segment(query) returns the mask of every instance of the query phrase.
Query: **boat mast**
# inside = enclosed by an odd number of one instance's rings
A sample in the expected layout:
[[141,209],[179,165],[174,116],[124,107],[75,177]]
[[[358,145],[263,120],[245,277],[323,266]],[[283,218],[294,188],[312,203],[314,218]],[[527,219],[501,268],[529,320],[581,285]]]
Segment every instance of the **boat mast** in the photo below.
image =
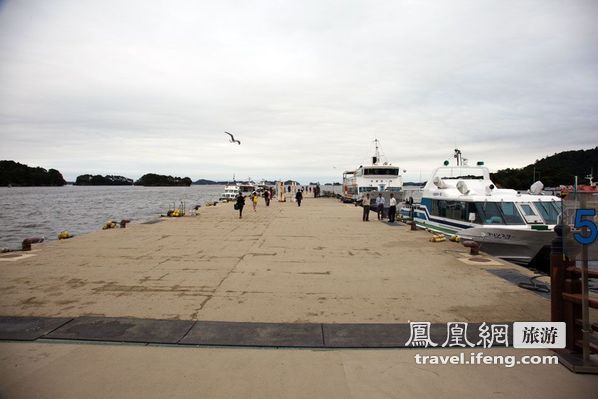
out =
[[380,159],[379,145],[379,141],[377,138],[374,140],[375,146],[375,153],[372,159],[372,163],[373,165],[377,165]]
[[591,171],[589,175],[585,176],[585,180],[586,178],[589,182],[590,187],[591,186],[594,186],[595,183],[593,183],[593,168],[591,168]]
[[453,150],[455,151],[454,158],[456,158],[457,162],[457,166],[461,166],[462,164],[462,154],[460,150],[458,149]]

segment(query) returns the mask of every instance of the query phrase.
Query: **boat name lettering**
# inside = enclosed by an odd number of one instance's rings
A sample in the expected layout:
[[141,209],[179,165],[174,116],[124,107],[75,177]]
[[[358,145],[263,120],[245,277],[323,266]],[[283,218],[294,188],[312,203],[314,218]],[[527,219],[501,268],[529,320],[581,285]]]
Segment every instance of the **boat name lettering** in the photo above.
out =
[[511,234],[506,233],[502,233],[488,232],[487,235],[493,238],[498,239],[510,240],[512,236]]

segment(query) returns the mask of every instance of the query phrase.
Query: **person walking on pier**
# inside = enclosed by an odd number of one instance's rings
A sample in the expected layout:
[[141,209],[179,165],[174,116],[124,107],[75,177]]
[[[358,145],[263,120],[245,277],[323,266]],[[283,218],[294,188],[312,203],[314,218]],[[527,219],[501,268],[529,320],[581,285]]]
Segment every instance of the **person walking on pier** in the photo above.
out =
[[362,201],[363,211],[362,221],[369,221],[370,205],[371,200],[369,194],[366,194]]
[[390,224],[395,222],[396,214],[396,208],[397,202],[395,198],[393,193],[390,194],[389,207],[389,220]]
[[376,207],[378,220],[382,220],[383,218],[383,212],[385,203],[385,199],[382,194],[383,193],[379,193],[379,195],[376,199]]
[[245,199],[243,195],[239,192],[238,196],[237,196],[235,205],[235,209],[239,210],[239,216],[240,220],[242,218],[242,214],[243,208],[245,204]]
[[263,195],[265,200],[265,203],[267,207],[270,205],[270,192],[269,190],[265,190]]
[[301,206],[301,202],[303,197],[302,192],[301,190],[298,190],[295,197],[299,208]]
[[251,199],[254,212],[256,211],[256,209],[258,201],[258,196],[256,191],[253,191],[251,195]]

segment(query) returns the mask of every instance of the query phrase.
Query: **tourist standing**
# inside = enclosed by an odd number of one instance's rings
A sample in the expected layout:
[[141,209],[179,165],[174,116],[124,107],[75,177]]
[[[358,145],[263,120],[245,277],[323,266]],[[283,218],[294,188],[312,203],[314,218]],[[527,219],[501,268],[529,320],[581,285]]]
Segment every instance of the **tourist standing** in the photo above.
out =
[[302,197],[303,199],[302,191],[298,190],[295,197],[298,205],[299,208],[301,205]]
[[362,199],[363,213],[362,220],[365,221],[369,221],[370,205],[371,200],[369,194],[366,194],[364,198]]
[[242,218],[242,214],[243,208],[245,204],[245,199],[241,192],[239,192],[238,196],[237,196],[235,205],[235,209],[239,210],[239,216],[240,220]]
[[381,192],[378,197],[376,199],[376,208],[377,212],[378,220],[382,220],[383,218],[383,212],[385,203],[385,199],[382,194]]
[[389,222],[393,223],[395,222],[396,214],[396,208],[397,202],[395,198],[393,193],[390,194],[389,207]]

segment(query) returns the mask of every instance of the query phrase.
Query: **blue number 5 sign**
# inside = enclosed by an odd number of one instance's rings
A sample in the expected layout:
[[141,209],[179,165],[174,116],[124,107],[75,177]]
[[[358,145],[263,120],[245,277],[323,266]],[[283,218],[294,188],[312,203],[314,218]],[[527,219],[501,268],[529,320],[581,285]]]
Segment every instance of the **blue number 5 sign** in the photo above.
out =
[[577,209],[575,215],[575,223],[574,227],[577,229],[581,229],[585,227],[589,232],[588,236],[578,232],[574,234],[574,238],[579,244],[586,245],[593,244],[591,243],[595,242],[598,236],[598,227],[594,221],[586,219],[582,219],[586,216],[593,217],[597,214],[595,209]]

